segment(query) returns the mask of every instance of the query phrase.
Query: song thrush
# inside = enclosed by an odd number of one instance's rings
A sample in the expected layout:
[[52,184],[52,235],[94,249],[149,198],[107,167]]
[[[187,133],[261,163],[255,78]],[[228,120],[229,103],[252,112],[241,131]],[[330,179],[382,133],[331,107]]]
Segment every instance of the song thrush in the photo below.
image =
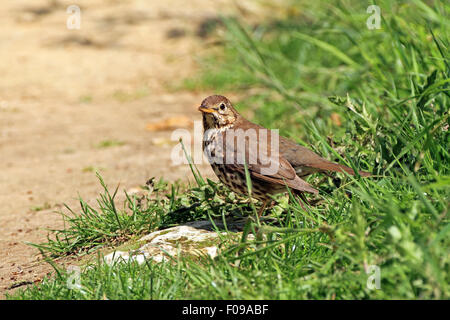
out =
[[[242,117],[234,108],[231,103],[225,96],[213,95],[204,99],[199,108],[203,115],[204,136],[203,141],[203,150],[208,158],[213,170],[220,180],[232,190],[241,194],[247,194],[247,188],[245,170],[245,164],[247,164],[249,174],[252,181],[252,197],[264,201],[259,214],[263,211],[272,194],[286,192],[288,187],[297,195],[304,199],[303,192],[315,194],[319,192],[301,178],[316,172],[341,171],[354,175],[354,171],[349,167],[331,162],[321,157],[312,151],[272,131],[251,122]],[[369,176],[369,172],[359,171],[360,176]]]

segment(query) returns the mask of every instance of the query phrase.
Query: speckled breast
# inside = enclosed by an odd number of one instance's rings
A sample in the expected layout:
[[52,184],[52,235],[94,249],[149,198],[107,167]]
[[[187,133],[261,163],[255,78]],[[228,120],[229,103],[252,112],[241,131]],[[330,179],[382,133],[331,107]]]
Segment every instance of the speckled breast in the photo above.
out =
[[[245,174],[244,170],[236,169],[235,165],[226,163],[224,159],[224,155],[226,151],[223,146],[223,136],[224,132],[220,130],[214,130],[203,140],[203,150],[214,172],[221,182],[227,186],[231,190],[239,194],[248,195],[248,191]],[[282,185],[274,184],[264,180],[252,178],[252,197],[263,201],[268,199],[270,194],[274,194],[286,191],[286,187]],[[240,164],[238,167],[243,168]]]

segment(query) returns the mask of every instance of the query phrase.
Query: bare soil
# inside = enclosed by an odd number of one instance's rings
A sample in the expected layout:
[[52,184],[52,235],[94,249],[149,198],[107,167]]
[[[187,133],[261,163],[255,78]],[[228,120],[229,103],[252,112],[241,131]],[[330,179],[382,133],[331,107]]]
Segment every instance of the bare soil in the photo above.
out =
[[[94,172],[99,171],[109,186],[120,184],[122,189],[136,188],[152,177],[163,177],[168,180],[185,179],[191,176],[186,165],[173,166],[170,161],[171,145],[163,142],[170,139],[171,130],[153,132],[146,130],[147,124],[172,117],[186,116],[193,120],[199,120],[200,116],[196,108],[204,97],[212,92],[188,92],[171,89],[196,70],[195,60],[208,46],[208,40],[198,36],[199,29],[204,21],[224,12],[229,1],[192,0],[188,2],[180,0],[153,1],[143,0],[80,0],[75,1],[17,0],[2,2],[0,9],[0,75],[0,298],[13,286],[28,282],[37,282],[51,269],[48,264],[41,262],[37,250],[25,243],[46,241],[47,228],[62,228],[62,219],[55,212],[65,203],[77,209],[77,195],[92,201],[102,191]],[[71,30],[66,27],[67,7],[75,3],[81,8],[81,30]],[[200,166],[203,173],[210,174],[208,166]]]

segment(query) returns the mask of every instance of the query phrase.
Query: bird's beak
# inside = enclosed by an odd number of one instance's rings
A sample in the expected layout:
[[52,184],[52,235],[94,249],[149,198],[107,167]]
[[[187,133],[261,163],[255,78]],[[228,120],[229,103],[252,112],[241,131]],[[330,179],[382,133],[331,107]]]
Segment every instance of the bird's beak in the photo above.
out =
[[211,108],[208,108],[201,106],[197,109],[200,111],[204,113],[214,113],[215,111],[215,110]]

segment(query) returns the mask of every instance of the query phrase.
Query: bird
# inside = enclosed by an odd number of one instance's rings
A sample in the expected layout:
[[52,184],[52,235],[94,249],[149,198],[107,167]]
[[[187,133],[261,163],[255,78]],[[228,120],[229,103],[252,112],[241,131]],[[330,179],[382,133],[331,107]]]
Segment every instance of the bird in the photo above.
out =
[[[198,109],[202,113],[203,131],[204,129],[202,148],[214,172],[222,183],[237,194],[248,194],[248,190],[246,178],[246,168],[251,179],[251,197],[263,202],[258,214],[260,217],[272,195],[287,192],[287,187],[304,201],[306,201],[304,193],[317,194],[319,192],[303,179],[313,173],[345,172],[355,176],[354,170],[346,166],[326,160],[314,152],[273,131],[251,122],[239,114],[230,101],[226,97],[219,95],[211,95],[204,99]],[[366,177],[371,175],[368,171],[358,171],[359,176]]]

